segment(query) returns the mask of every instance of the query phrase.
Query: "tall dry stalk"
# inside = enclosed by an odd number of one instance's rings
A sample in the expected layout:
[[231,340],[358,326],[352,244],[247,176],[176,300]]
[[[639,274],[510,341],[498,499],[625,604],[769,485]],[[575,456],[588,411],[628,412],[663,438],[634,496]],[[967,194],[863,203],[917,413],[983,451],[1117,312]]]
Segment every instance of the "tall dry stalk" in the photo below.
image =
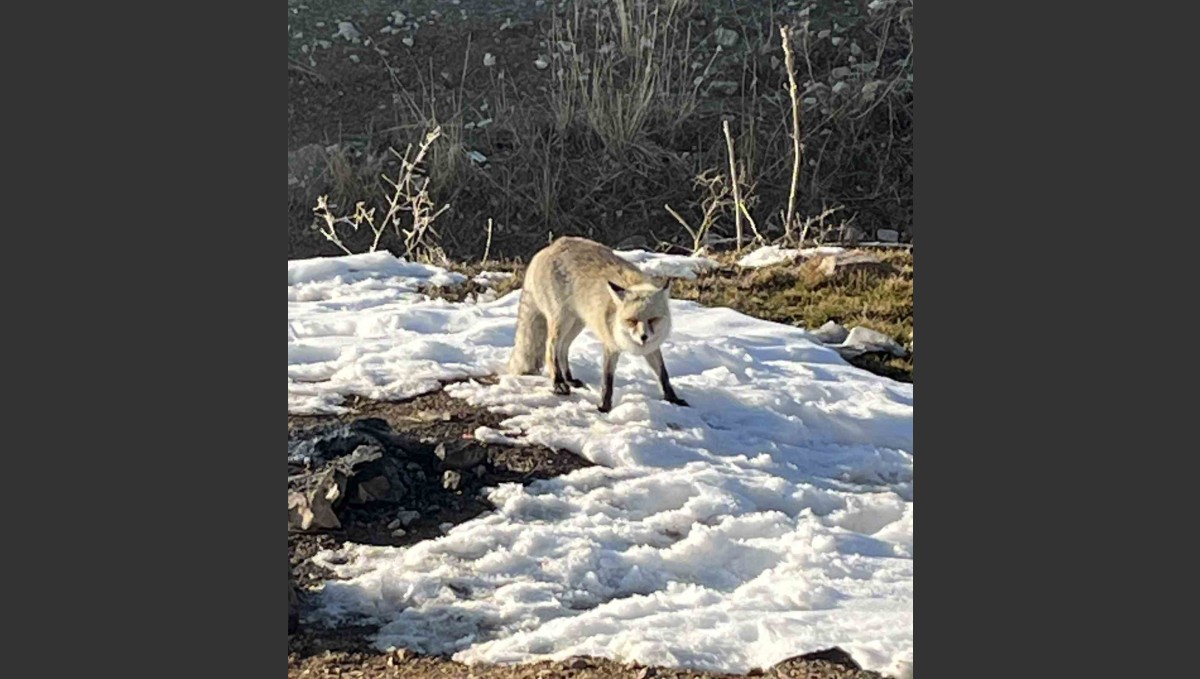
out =
[[740,251],[743,246],[743,214],[742,203],[735,163],[734,152],[734,146],[731,134],[729,120],[725,119],[723,123],[723,129],[727,144],[731,185],[734,196],[735,208],[736,248]]
[[780,29],[789,83],[788,89],[791,101],[792,115],[793,165],[788,201],[788,206],[784,224],[785,232],[785,240],[790,241],[790,237],[795,213],[796,190],[800,174],[802,150],[800,138],[801,131],[800,104],[797,84],[795,79],[794,58],[791,42],[791,32],[789,26],[783,25]]

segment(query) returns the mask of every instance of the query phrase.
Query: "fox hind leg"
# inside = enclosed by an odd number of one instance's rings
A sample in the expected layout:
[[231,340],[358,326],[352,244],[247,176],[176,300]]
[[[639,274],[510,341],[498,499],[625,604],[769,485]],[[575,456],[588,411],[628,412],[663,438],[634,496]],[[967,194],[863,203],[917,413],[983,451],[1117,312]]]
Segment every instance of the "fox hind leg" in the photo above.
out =
[[582,381],[574,378],[572,374],[569,362],[569,350],[572,343],[584,329],[584,325],[582,321],[576,319],[570,326],[564,330],[561,336],[558,350],[559,364],[560,371],[563,376],[565,382],[572,387],[577,388],[582,388],[585,386]]
[[570,395],[570,388],[561,369],[562,364],[559,360],[559,347],[562,334],[560,326],[556,323],[549,323],[545,353],[545,361],[552,384],[552,392],[558,395]]

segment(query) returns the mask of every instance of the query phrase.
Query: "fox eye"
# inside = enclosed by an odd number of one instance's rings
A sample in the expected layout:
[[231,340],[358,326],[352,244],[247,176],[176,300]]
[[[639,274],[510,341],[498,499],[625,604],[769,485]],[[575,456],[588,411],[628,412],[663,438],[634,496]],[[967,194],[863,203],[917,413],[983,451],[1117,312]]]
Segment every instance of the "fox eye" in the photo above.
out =
[[632,328],[636,327],[636,326],[638,322],[636,319],[626,319],[625,323],[630,327]]

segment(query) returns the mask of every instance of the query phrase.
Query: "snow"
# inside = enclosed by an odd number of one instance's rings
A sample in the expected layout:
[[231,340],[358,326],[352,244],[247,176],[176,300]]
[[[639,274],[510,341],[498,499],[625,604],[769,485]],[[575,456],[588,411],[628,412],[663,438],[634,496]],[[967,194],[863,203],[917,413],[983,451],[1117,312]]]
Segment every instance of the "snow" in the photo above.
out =
[[655,276],[694,279],[697,274],[716,268],[718,264],[714,260],[704,257],[694,256],[672,255],[653,253],[641,249],[625,251],[614,251],[616,255],[638,266],[646,273]]
[[747,268],[758,268],[786,262],[799,258],[806,258],[818,255],[828,255],[837,254],[844,251],[844,248],[833,246],[823,246],[799,249],[782,248],[776,245],[767,245],[759,248],[747,254],[738,261],[739,266]]
[[[600,346],[587,331],[572,346],[573,373],[592,387],[555,397],[542,377],[503,375],[491,386],[469,379],[446,387],[448,394],[507,415],[497,429],[480,428],[477,438],[509,444],[540,444],[572,451],[599,465],[528,485],[505,484],[488,492],[497,509],[405,549],[351,544],[315,557],[338,575],[321,589],[319,620],[359,619],[380,625],[376,645],[451,654],[460,662],[520,662],[577,655],[740,673],[807,652],[840,645],[867,669],[893,673],[911,672],[913,640],[913,387],[856,369],[803,330],[685,301],[672,301],[674,331],[663,350],[675,390],[693,406],[685,409],[661,401],[656,380],[644,360],[624,355],[618,366],[612,412],[597,413]],[[374,255],[289,262],[289,413],[336,412],[347,394],[396,399],[438,388],[440,380],[500,373],[511,350],[519,291],[485,302],[455,304],[428,298],[417,289],[456,279],[447,271]],[[679,275],[696,270],[689,258],[633,253],[645,269]]]
[[512,278],[514,274],[510,272],[484,271],[475,276],[472,280],[479,285],[487,287],[493,287],[497,285],[501,282]]

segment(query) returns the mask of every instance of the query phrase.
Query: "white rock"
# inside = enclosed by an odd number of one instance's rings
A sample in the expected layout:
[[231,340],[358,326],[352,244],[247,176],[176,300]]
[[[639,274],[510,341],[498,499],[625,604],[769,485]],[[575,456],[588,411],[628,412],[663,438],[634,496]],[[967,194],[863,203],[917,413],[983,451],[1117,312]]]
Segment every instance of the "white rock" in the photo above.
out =
[[840,344],[845,341],[849,333],[846,328],[834,321],[829,320],[811,334],[825,344],[833,345]]
[[739,34],[735,31],[722,27],[718,27],[714,32],[714,36],[719,46],[726,47],[732,47],[738,42]]

